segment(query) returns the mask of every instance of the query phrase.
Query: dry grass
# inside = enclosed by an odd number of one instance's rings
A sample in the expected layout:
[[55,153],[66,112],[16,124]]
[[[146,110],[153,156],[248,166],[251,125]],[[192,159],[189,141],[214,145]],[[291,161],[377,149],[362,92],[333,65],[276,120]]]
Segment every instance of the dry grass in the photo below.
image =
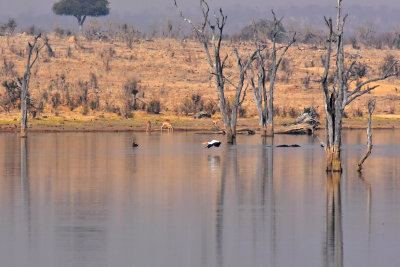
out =
[[[179,126],[186,126],[190,127],[203,124],[208,127],[208,123],[186,117],[179,116],[179,108],[184,98],[193,94],[200,94],[205,102],[210,99],[217,101],[216,89],[210,78],[209,70],[202,47],[194,41],[182,41],[171,39],[140,40],[132,45],[131,50],[122,42],[114,40],[106,42],[98,41],[87,41],[81,37],[75,42],[71,42],[67,39],[49,35],[49,41],[55,53],[55,58],[48,57],[44,47],[40,60],[33,69],[30,90],[32,97],[44,102],[44,109],[39,116],[40,120],[36,124],[56,122],[59,117],[67,124],[72,121],[79,122],[108,121],[117,118],[122,119],[126,110],[127,95],[124,91],[123,86],[127,79],[133,76],[140,80],[140,89],[138,94],[147,103],[154,99],[161,101],[161,115],[150,115],[145,112],[133,111],[133,118],[127,120],[127,127],[145,126],[145,122],[149,119],[156,123],[168,116]],[[322,49],[317,50],[304,45],[299,45],[290,49],[287,55],[289,74],[279,70],[275,94],[275,106],[279,108],[281,116],[294,112],[300,112],[304,108],[312,105],[318,107],[318,113],[323,114],[322,92],[317,82],[322,72],[321,56],[326,52]],[[360,109],[365,115],[367,99],[372,96],[377,97],[378,101],[375,113],[377,117],[397,119],[400,112],[400,90],[400,81],[395,77],[382,82],[374,92],[355,101],[345,111],[350,118]],[[20,77],[23,73],[26,58],[22,56],[28,41],[32,40],[32,36],[16,35],[11,38],[9,47],[4,37],[0,37],[0,82],[12,80],[11,74],[4,75],[3,58],[15,64],[14,70]],[[379,73],[379,67],[387,54],[393,54],[396,58],[400,57],[400,51],[367,49],[356,51],[349,47],[345,47],[348,54],[358,53],[362,55],[361,61],[369,66],[367,77],[376,77]],[[256,113],[251,89],[249,89],[244,105],[247,119],[244,124],[257,124]],[[84,112],[84,104],[79,100],[84,82],[89,84],[89,99],[98,97],[99,107],[94,109],[88,108]],[[0,119],[11,123],[20,116],[16,110],[10,113],[0,110]],[[234,73],[236,69],[232,50],[233,44],[227,43],[225,53],[230,53],[231,67],[226,70]],[[56,92],[60,92],[61,104],[54,108],[51,101],[43,99],[45,94],[50,99]],[[73,110],[68,106],[66,90],[71,98],[75,97],[78,104]],[[252,50],[249,44],[240,44],[240,53],[247,54]],[[98,88],[94,88],[91,84],[92,75],[96,75]],[[227,96],[235,94],[233,88],[227,87]],[[307,87],[304,82],[307,77],[310,81]],[[61,76],[65,77],[64,83],[59,82]],[[1,87],[0,94],[4,95],[4,88]]]

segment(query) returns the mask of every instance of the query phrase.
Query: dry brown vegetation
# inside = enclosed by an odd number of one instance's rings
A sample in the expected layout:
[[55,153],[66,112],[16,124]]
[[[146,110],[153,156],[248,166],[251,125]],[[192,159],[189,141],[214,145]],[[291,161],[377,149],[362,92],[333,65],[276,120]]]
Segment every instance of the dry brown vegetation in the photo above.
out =
[[[43,118],[56,116],[68,119],[97,118],[132,118],[137,119],[147,112],[171,116],[185,116],[201,109],[212,112],[216,110],[217,94],[202,47],[197,42],[189,40],[163,39],[148,40],[137,38],[127,44],[123,39],[89,40],[83,37],[70,39],[61,35],[47,35],[54,56],[44,47],[41,52],[40,61],[33,68],[30,89],[32,115]],[[305,108],[312,106],[317,107],[318,113],[323,114],[323,100],[319,82],[323,69],[323,56],[325,52],[323,47],[299,44],[288,51],[285,61],[278,72],[275,94],[276,116],[281,117],[294,117]],[[23,74],[27,42],[32,40],[32,36],[19,34],[14,36],[0,37],[0,84],[9,83]],[[373,91],[371,95],[377,97],[376,117],[395,119],[400,119],[400,79],[391,78],[380,83],[380,87]],[[358,57],[361,63],[359,71],[366,71],[366,78],[377,76],[390,56],[400,59],[400,50],[362,48],[357,50],[348,45],[346,49],[348,57]],[[0,87],[0,119],[18,118],[18,99],[12,94],[8,94],[5,86]],[[346,111],[348,118],[366,117],[368,95],[351,104]],[[257,124],[257,113],[251,92],[247,92],[247,96],[241,111],[242,117],[253,118],[252,123]],[[229,53],[234,61],[233,46],[238,47],[241,54],[251,53],[251,43],[232,43],[227,40],[224,53]],[[235,89],[227,87],[227,94],[233,96]],[[231,62],[227,67],[232,69],[236,66]]]

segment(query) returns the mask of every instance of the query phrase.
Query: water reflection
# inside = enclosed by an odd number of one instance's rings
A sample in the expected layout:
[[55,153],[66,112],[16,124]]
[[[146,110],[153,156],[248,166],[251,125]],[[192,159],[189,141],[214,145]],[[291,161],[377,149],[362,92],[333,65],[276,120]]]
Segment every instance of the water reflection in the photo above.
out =
[[[211,173],[219,175],[216,197],[216,232],[215,230],[217,266],[242,266],[246,257],[250,256],[246,262],[252,266],[263,266],[267,261],[269,266],[276,266],[277,240],[277,220],[275,202],[274,171],[274,150],[272,137],[266,147],[267,142],[263,142],[264,145],[258,147],[256,153],[252,154],[249,161],[245,160],[243,153],[238,146],[229,146],[224,148],[221,156],[208,156],[208,162]],[[233,249],[243,247],[241,254],[247,255],[237,262],[232,261]],[[251,176],[245,169],[255,170],[255,175]],[[253,157],[257,163],[253,166],[250,162],[254,162]],[[242,225],[248,225],[250,228],[243,228]],[[270,248],[267,254],[265,248]]]
[[[399,146],[385,144],[400,141],[400,135],[377,132],[377,142],[372,156],[360,177],[352,167],[358,161],[361,148],[356,142],[364,143],[363,135],[357,140],[352,134],[344,138],[351,144],[344,148],[344,164],[346,171],[341,178],[335,174],[326,175],[324,168],[324,151],[308,137],[277,136],[261,144],[259,137],[242,137],[236,146],[222,146],[217,149],[205,149],[200,145],[204,140],[215,138],[188,134],[134,134],[140,147],[133,149],[131,143],[133,137],[130,133],[96,134],[58,134],[34,135],[27,140],[10,135],[0,135],[0,266],[97,266],[230,266],[375,266],[382,260],[382,266],[397,266],[400,213]],[[273,148],[272,143],[281,144],[299,143],[302,148]]]
[[20,138],[20,153],[21,175],[21,188],[22,200],[24,211],[26,225],[26,229],[28,240],[28,246],[31,247],[31,242],[32,238],[31,237],[32,233],[31,228],[31,198],[30,185],[29,176],[28,153],[28,138]]
[[367,190],[366,195],[366,215],[368,223],[368,243],[370,243],[371,239],[371,220],[372,202],[372,190],[371,183],[366,180],[362,172],[358,172],[358,178],[365,186]]
[[341,191],[340,189],[341,173],[335,172],[328,172],[326,180],[326,224],[324,246],[324,266],[329,267],[334,266],[339,267],[343,267],[343,240],[342,217],[342,212]]
[[[216,248],[217,262],[217,266],[223,266],[223,247],[224,213],[224,206],[225,192],[227,175],[227,171],[229,163],[229,158],[228,156],[229,148],[224,147],[224,158],[221,171],[221,177],[219,183],[218,190],[216,196],[216,233],[215,238],[216,236]],[[214,158],[216,158],[219,166],[220,160],[218,156]],[[236,149],[235,149],[233,153],[236,153]]]

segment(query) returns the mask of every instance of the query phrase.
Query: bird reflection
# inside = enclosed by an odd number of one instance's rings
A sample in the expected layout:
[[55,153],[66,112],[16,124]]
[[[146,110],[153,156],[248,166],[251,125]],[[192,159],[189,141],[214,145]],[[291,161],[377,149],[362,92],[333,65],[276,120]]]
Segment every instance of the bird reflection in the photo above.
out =
[[208,164],[210,168],[211,172],[212,173],[213,173],[219,169],[220,168],[220,164],[221,160],[219,155],[217,156],[213,156],[209,155],[208,158]]
[[[222,166],[220,183],[218,187],[217,196],[216,203],[217,201],[216,210],[216,243],[217,265],[219,266],[223,266],[223,234],[224,212],[224,203],[226,183],[228,166],[229,161],[228,150],[226,147],[224,150],[224,161]],[[218,163],[218,168],[221,160],[220,160],[219,156],[215,156],[217,157],[212,157],[213,159],[211,162]],[[217,165],[210,164],[211,167],[216,167]],[[210,156],[209,158],[209,163],[210,163]]]
[[341,173],[337,172],[328,172],[326,182],[326,230],[324,244],[324,266],[328,267],[332,266],[339,267],[343,267],[343,241],[342,218],[341,196],[340,187]]

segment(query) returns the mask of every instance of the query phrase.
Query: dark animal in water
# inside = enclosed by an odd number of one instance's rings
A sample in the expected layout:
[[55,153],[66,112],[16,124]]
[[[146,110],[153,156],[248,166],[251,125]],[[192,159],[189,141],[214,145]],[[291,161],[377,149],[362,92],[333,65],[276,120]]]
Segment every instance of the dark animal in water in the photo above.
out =
[[300,147],[300,145],[295,144],[291,145],[279,145],[275,147],[286,147],[284,148],[291,147]]

